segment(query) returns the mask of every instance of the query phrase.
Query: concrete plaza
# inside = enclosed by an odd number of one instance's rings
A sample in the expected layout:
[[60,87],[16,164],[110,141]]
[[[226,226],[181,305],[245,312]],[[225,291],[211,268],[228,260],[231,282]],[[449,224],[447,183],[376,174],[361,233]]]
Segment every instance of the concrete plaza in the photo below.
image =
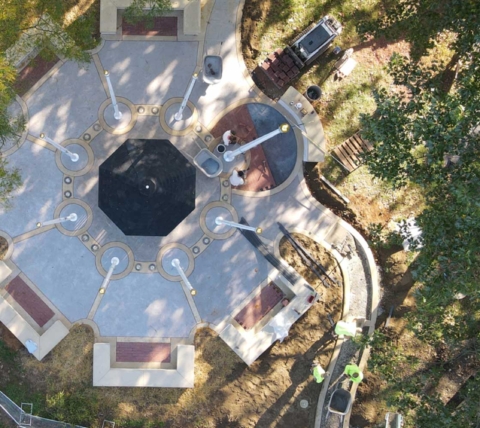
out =
[[[213,223],[217,215],[236,222],[243,217],[249,224],[263,228],[262,241],[277,256],[280,237],[277,221],[283,223],[288,230],[302,232],[327,245],[341,243],[354,231],[311,197],[303,178],[303,160],[311,160],[312,147],[301,132],[312,128],[303,124],[296,111],[285,102],[272,102],[257,90],[245,69],[239,45],[239,0],[209,3],[202,10],[202,30],[198,36],[179,35],[174,41],[148,37],[126,40],[108,36],[92,54],[92,61],[85,67],[70,61],[60,61],[41,82],[16,102],[28,118],[27,131],[17,146],[3,148],[10,167],[19,168],[24,185],[16,192],[12,209],[0,211],[0,234],[10,243],[6,259],[0,263],[0,318],[22,342],[33,339],[40,346],[40,359],[78,323],[88,324],[95,330],[94,384],[110,386],[166,386],[193,387],[193,337],[198,328],[211,327],[250,365],[276,339],[266,322],[283,312],[302,314],[318,297],[303,279],[292,285],[236,230]],[[275,185],[268,189],[247,190],[232,187],[226,174],[210,179],[197,169],[196,178],[195,209],[167,237],[126,236],[98,206],[99,166],[128,139],[168,139],[191,163],[202,148],[214,149],[225,129],[244,126],[247,141],[276,129],[282,122],[300,126],[264,144],[265,172],[273,176]],[[279,303],[256,330],[247,334],[234,320],[235,315],[273,281],[293,303],[284,309]],[[201,80],[204,55],[221,55],[224,73],[219,83],[211,86]],[[146,358],[139,343],[170,345],[168,358]],[[200,73],[181,121],[172,120],[194,73]],[[116,122],[104,72],[108,69],[123,118]],[[39,137],[42,133],[80,155],[76,163]],[[121,362],[115,358],[118,343],[133,344],[131,361]],[[173,257],[178,258],[195,291],[195,296],[170,264]],[[114,256],[120,259],[105,293],[99,291]],[[77,221],[53,225],[42,224],[74,212],[78,215]],[[317,136],[324,140],[320,122],[315,114]],[[39,312],[52,314],[42,325]]]

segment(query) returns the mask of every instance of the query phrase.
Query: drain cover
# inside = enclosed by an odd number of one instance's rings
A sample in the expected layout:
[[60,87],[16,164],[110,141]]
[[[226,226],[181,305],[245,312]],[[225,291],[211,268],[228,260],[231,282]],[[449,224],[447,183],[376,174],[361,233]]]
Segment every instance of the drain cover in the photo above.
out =
[[303,399],[300,402],[300,407],[304,409],[308,408],[309,404],[309,402],[307,400]]

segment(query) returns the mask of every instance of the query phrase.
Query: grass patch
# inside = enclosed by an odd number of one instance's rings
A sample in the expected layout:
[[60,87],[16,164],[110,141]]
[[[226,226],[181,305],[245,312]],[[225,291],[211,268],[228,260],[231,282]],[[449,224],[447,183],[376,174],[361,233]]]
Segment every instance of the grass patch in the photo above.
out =
[[11,365],[15,365],[15,360],[16,352],[15,352],[9,348],[7,346],[1,339],[0,342],[0,360],[5,363]]

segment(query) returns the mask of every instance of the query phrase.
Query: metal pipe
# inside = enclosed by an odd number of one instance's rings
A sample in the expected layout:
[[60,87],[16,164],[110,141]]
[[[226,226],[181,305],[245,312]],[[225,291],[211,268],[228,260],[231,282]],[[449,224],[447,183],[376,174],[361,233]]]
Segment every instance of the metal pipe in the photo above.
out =
[[77,221],[78,217],[76,213],[72,213],[65,217],[61,217],[43,222],[44,223],[39,222],[37,223],[37,227],[39,227],[56,224],[65,222],[70,221],[72,222]]
[[239,229],[241,229],[256,232],[257,234],[261,234],[263,230],[259,227],[257,227],[249,226],[226,220],[225,220],[221,217],[216,217],[215,222],[218,225],[225,225]]
[[175,120],[177,121],[182,120],[183,115],[183,111],[185,108],[196,81],[198,78],[198,73],[194,73],[192,76],[192,79],[186,92],[183,99],[179,109],[177,113],[174,116]]
[[73,153],[68,150],[59,144],[52,140],[43,133],[42,134],[41,132],[40,137],[52,145],[63,153],[69,156],[72,161],[72,162],[76,162],[79,160],[79,156],[77,153]]
[[224,153],[224,160],[227,162],[231,162],[239,155],[251,149],[273,137],[279,134],[288,132],[290,129],[290,125],[286,123],[282,123],[279,128],[254,140],[251,142],[244,145],[237,149],[232,151],[228,151]]
[[104,72],[107,83],[112,101],[112,103],[114,110],[114,117],[116,120],[120,120],[122,118],[122,114],[119,110],[116,98],[114,92],[112,84],[110,78],[109,73],[106,69]]
[[100,294],[104,294],[109,284],[112,275],[115,268],[120,262],[120,261],[117,257],[113,257],[111,260],[111,265],[103,282],[100,289]]
[[181,269],[180,261],[176,258],[171,261],[172,265],[177,271],[182,280],[190,291],[191,295],[196,295],[196,291],[191,284],[185,274],[182,268]]

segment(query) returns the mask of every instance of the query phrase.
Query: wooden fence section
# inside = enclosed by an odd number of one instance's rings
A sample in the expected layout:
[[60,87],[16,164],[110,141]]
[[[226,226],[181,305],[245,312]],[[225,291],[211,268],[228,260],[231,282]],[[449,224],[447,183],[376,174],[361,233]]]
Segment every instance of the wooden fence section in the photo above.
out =
[[360,154],[373,150],[373,145],[369,141],[362,139],[359,132],[358,132],[338,146],[333,149],[333,153],[337,158],[345,167],[350,173],[362,165],[363,161]]

